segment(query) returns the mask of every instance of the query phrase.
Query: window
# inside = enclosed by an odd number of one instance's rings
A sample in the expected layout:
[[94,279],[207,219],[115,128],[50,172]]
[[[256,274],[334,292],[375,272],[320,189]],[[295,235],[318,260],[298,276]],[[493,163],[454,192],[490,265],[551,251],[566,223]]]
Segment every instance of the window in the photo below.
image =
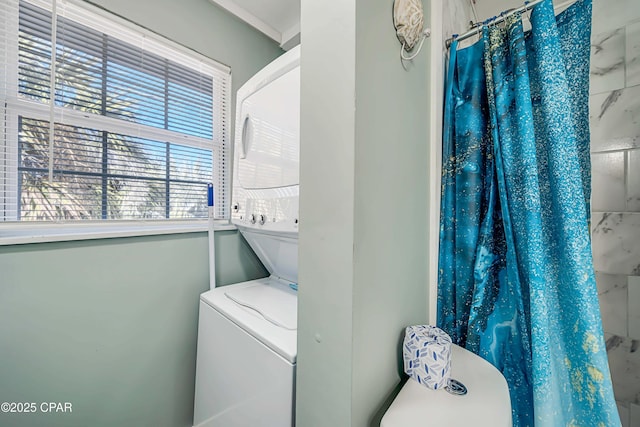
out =
[[149,33],[109,17],[103,12],[55,0],[4,0],[0,28],[0,113],[3,125],[0,142],[0,221],[40,221],[166,219],[206,218],[207,214],[207,182],[215,182],[217,217],[227,218],[227,177],[229,69]]

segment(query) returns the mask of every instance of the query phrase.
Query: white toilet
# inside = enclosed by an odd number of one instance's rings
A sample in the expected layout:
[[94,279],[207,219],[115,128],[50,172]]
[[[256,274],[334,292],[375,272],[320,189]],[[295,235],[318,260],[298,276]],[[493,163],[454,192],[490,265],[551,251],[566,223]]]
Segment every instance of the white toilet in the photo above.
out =
[[466,394],[452,394],[444,389],[431,390],[412,379],[408,380],[383,417],[380,427],[432,426],[461,427],[475,426],[482,427],[512,427],[512,414],[508,386],[504,377],[493,365],[471,352],[456,345],[452,345],[451,366],[451,376],[466,387]]
[[291,427],[294,423],[295,398],[294,387],[297,352],[297,284],[299,140],[299,103],[300,97],[299,46],[278,58],[254,76],[238,90],[232,204],[232,220],[269,272],[271,277],[216,288],[202,294],[200,300],[194,412],[194,427]]

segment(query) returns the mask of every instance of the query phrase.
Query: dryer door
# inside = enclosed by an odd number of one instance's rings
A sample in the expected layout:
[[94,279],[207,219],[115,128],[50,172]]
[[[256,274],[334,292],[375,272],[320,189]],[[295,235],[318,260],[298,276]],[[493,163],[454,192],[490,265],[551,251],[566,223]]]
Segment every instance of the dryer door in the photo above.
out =
[[242,102],[239,119],[242,124],[242,132],[240,140],[236,147],[238,159],[238,177],[240,185],[246,189],[258,189],[273,188],[296,185],[299,183],[299,172],[300,70],[298,66],[252,94]]

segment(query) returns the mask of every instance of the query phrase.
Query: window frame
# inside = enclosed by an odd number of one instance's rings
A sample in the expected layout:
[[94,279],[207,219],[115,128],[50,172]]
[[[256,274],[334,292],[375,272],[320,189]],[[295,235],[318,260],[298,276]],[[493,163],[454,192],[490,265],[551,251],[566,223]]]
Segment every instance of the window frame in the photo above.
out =
[[[174,61],[183,66],[202,71],[203,63],[207,68],[204,73],[213,77],[213,134],[211,140],[204,138],[101,115],[89,113],[51,104],[51,97],[48,103],[37,102],[20,96],[18,86],[19,64],[18,57],[19,45],[11,46],[10,56],[16,59],[4,77],[8,79],[14,79],[15,90],[5,95],[4,110],[11,123],[2,129],[3,144],[0,148],[18,153],[18,138],[7,138],[8,128],[18,129],[19,116],[59,124],[95,129],[103,132],[123,134],[134,137],[211,150],[213,162],[213,181],[216,188],[216,224],[220,226],[229,223],[228,178],[230,174],[229,154],[230,148],[229,140],[231,93],[231,71],[229,67],[107,11],[81,1],[71,0],[23,0],[29,3],[53,11],[53,15],[67,18],[130,44],[137,45],[149,52]],[[12,209],[17,214],[20,209],[18,197],[0,199],[0,206],[3,210],[0,217],[0,243],[16,241],[16,234],[5,230],[14,230],[28,239],[30,235],[48,235],[43,241],[50,241],[50,236],[61,233],[33,233],[33,230],[43,230],[49,226],[71,236],[86,234],[75,232],[74,228],[81,230],[109,229],[111,234],[121,224],[127,236],[139,227],[141,234],[150,234],[145,231],[154,230],[151,234],[165,234],[159,230],[166,226],[167,230],[175,231],[201,229],[206,220],[200,219],[158,219],[114,220],[34,221],[7,220],[2,217]],[[18,195],[20,160],[12,166],[0,161],[0,173]],[[4,18],[18,33],[20,0],[10,0],[16,5],[16,16]],[[212,70],[219,75],[209,74]],[[59,9],[60,5],[64,10],[63,14]],[[3,238],[10,235],[9,241]],[[168,48],[172,54],[166,54]],[[51,33],[55,32],[54,24]]]

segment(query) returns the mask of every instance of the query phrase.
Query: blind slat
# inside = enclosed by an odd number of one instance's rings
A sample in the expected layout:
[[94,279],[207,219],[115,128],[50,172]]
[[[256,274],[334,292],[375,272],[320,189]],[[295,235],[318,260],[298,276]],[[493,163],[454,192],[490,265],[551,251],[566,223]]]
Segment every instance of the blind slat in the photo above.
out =
[[[2,114],[6,117],[4,139],[0,140],[0,186],[0,220],[51,220],[201,218],[207,217],[206,184],[211,181],[224,183],[225,163],[216,163],[214,178],[214,154],[227,152],[226,129],[229,77],[223,66],[213,65],[175,50],[171,42],[164,46],[155,37],[112,22],[77,5],[58,2],[56,22],[55,105],[49,107],[32,101],[49,104],[51,95],[51,12],[24,0],[5,0],[0,6],[0,96],[5,100]],[[217,188],[218,216],[226,214],[226,188]],[[145,133],[153,138],[158,134],[162,140],[139,138],[138,134],[146,125],[159,130]],[[53,167],[53,183],[49,181],[49,164]],[[71,124],[65,124],[65,110],[71,119]],[[113,133],[111,127],[126,133]],[[49,120],[44,119],[50,107]]]

